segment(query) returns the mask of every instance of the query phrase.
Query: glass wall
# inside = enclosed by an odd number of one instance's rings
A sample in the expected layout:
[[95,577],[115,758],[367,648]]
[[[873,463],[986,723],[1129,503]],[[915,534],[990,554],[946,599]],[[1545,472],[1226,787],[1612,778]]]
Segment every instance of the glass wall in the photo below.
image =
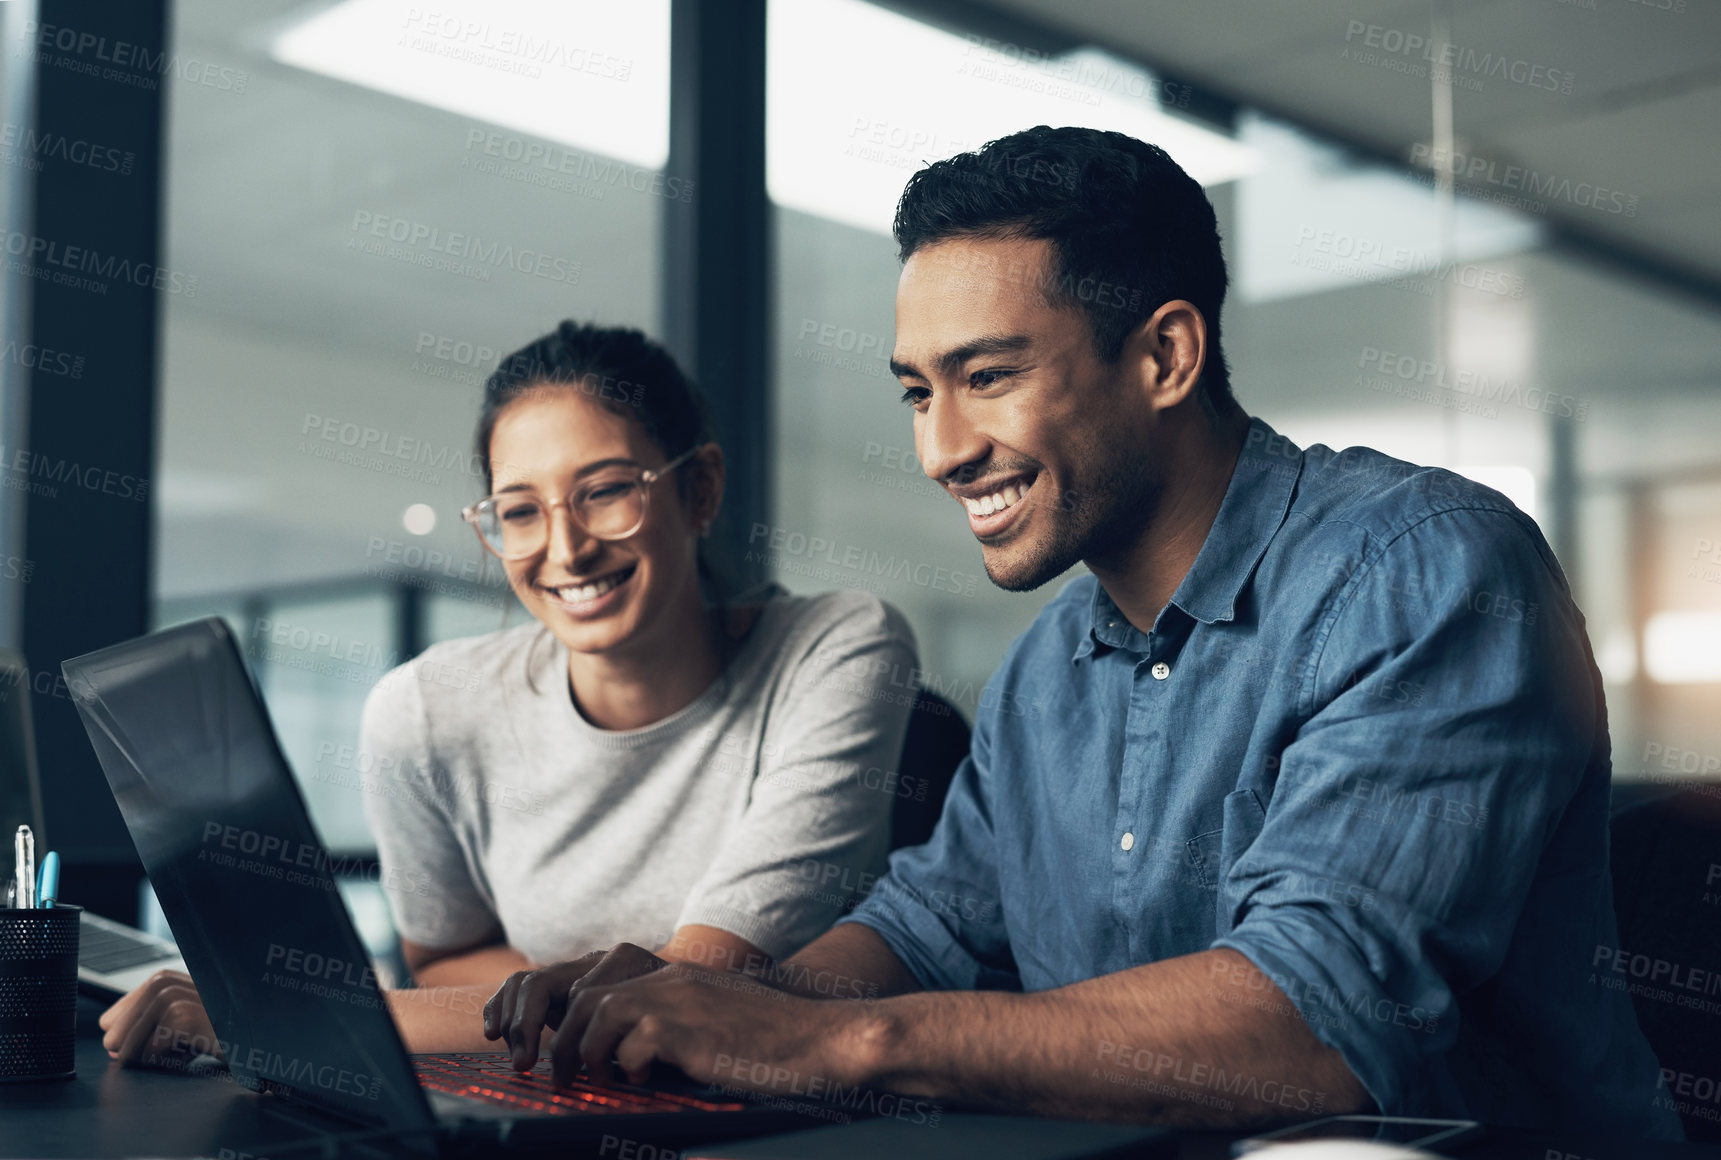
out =
[[369,0],[304,5],[268,0],[183,0],[175,5],[173,52],[211,62],[216,85],[170,81],[166,265],[197,273],[197,294],[165,298],[156,584],[158,625],[207,614],[227,615],[242,639],[324,841],[336,851],[371,851],[356,783],[339,765],[340,750],[357,744],[358,715],[370,686],[405,655],[403,608],[414,611],[424,643],[496,629],[512,596],[458,512],[483,492],[469,452],[482,381],[502,355],[570,318],[656,329],[659,316],[659,238],[664,199],[681,191],[658,178],[667,153],[668,0],[411,4]]

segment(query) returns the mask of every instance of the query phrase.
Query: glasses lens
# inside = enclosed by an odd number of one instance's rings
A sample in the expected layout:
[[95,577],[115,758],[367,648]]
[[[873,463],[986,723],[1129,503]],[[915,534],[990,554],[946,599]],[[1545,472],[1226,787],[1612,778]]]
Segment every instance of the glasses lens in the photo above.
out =
[[498,554],[507,559],[534,554],[545,542],[547,525],[544,510],[535,498],[509,496],[495,500],[481,510],[480,528],[486,540]]
[[639,477],[618,475],[596,479],[583,486],[573,497],[580,520],[592,535],[601,538],[618,538],[627,536],[638,529],[644,518],[644,489]]

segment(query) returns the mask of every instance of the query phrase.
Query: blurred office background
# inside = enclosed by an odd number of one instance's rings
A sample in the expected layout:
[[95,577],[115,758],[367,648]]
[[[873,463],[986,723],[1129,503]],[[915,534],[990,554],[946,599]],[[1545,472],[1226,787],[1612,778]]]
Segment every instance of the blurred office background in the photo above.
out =
[[[717,397],[737,475],[726,538],[741,574],[762,574],[747,549],[817,537],[870,554],[859,570],[779,549],[762,573],[797,591],[864,585],[904,610],[919,636],[925,682],[971,714],[989,671],[1058,585],[1022,596],[992,589],[958,509],[920,474],[888,358],[897,265],[888,225],[903,182],[919,166],[1037,122],[1112,127],[1161,144],[1206,186],[1219,212],[1233,279],[1223,334],[1241,402],[1301,444],[1362,445],[1464,472],[1503,490],[1540,522],[1578,592],[1607,685],[1617,779],[1695,777],[1721,770],[1721,161],[1721,9],[1682,0],[1462,0],[1433,4],[967,0],[789,0],[700,7],[691,0],[323,0],[181,0],[167,9],[157,157],[103,178],[118,199],[159,185],[159,266],[180,279],[153,297],[155,350],[133,334],[78,339],[89,370],[28,380],[61,400],[84,391],[83,422],[104,422],[103,358],[118,359],[151,395],[146,504],[105,497],[90,537],[121,520],[148,541],[148,568],[44,552],[29,581],[5,584],[12,642],[41,606],[39,640],[78,643],[30,660],[38,670],[109,641],[76,638],[77,605],[116,600],[138,631],[208,614],[225,615],[243,640],[326,844],[357,855],[372,850],[349,757],[366,692],[384,672],[429,644],[523,618],[458,512],[482,490],[468,459],[481,382],[500,356],[568,317],[644,327],[688,356]],[[42,730],[44,774],[85,799],[105,790],[64,698],[37,697],[72,727]],[[5,89],[28,105],[27,70],[65,81],[82,51],[45,44],[14,2]],[[24,559],[37,521],[67,521],[65,500],[11,488],[5,552]],[[124,877],[124,835],[110,818],[77,857]],[[28,212],[33,172],[15,147],[5,169],[8,216]],[[29,444],[31,409],[9,390],[5,453]],[[5,304],[10,328],[26,326],[33,280],[12,276]],[[375,940],[387,943],[386,909],[358,886],[353,897]],[[42,0],[35,21],[76,25],[75,8]],[[1427,59],[1443,36],[1452,46],[1445,74]],[[938,568],[979,581],[915,584]]]

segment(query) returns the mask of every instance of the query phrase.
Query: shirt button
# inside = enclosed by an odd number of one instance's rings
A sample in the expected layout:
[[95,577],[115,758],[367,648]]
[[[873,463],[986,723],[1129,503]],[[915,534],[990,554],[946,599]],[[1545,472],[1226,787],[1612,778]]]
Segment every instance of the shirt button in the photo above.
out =
[[1126,832],[1122,837],[1120,843],[1122,850],[1127,852],[1133,848],[1134,842],[1134,837],[1132,832]]
[[1152,676],[1157,680],[1164,680],[1168,678],[1171,672],[1170,665],[1162,661],[1154,664],[1151,670]]

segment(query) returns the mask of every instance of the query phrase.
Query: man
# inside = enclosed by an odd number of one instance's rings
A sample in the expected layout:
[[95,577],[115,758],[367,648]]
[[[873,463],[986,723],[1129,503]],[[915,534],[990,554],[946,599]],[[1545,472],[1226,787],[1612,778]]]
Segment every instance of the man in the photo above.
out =
[[1038,127],[920,171],[909,181],[895,223],[902,260],[895,359],[924,471],[963,503],[991,579],[1009,590],[1032,590],[1081,561],[1092,574],[1069,583],[1010,650],[990,685],[934,838],[893,856],[889,873],[849,917],[754,984],[697,967],[665,968],[635,947],[513,978],[486,1008],[486,1034],[507,1037],[527,1067],[548,1024],[556,1075],[617,1061],[636,1080],[658,1059],[704,1080],[772,1090],[881,1088],[964,1107],[1226,1127],[1344,1112],[1471,1117],[1488,1122],[1679,1138],[1679,1125],[1655,1098],[1656,1060],[1594,956],[1617,943],[1607,876],[1608,739],[1599,678],[1563,574],[1533,522],[1491,489],[1364,450],[1298,449],[1238,406],[1229,389],[1218,327],[1226,277],[1213,212],[1201,189],[1160,150],[1116,133]]

